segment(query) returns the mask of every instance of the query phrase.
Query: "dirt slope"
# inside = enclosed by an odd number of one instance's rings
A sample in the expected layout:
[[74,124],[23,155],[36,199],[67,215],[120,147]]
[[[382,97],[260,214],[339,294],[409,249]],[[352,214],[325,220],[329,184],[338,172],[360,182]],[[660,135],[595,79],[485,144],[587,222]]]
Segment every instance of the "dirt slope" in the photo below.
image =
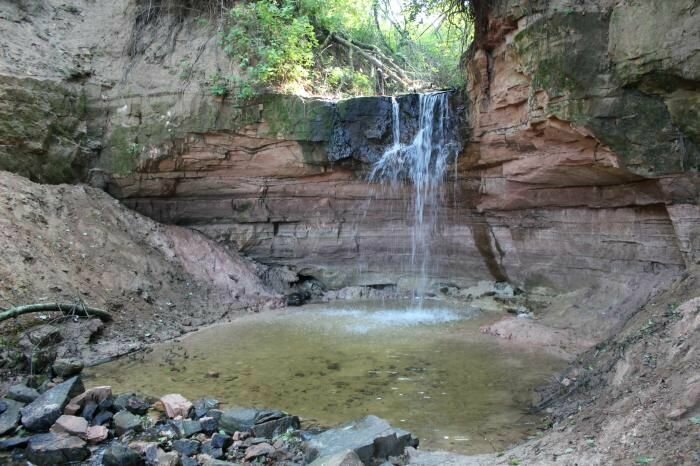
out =
[[[103,192],[86,186],[52,186],[35,184],[24,178],[5,172],[0,172],[0,304],[2,308],[38,302],[75,302],[80,299],[91,306],[107,309],[116,319],[104,329],[105,339],[119,344],[121,349],[176,336],[199,325],[220,321],[229,315],[281,304],[281,298],[265,287],[257,276],[255,265],[191,230],[175,226],[164,226],[127,209]],[[20,327],[43,321],[34,316],[0,324],[0,334],[10,335]],[[91,354],[85,355],[89,361],[117,348],[98,345]]]
[[654,297],[634,314],[619,333],[582,354],[547,387],[543,388],[535,400],[546,410],[542,412],[552,427],[526,443],[501,453],[466,457],[447,453],[416,453],[411,464],[426,466],[544,465],[587,466],[652,464],[657,465],[700,465],[700,301],[699,290],[700,279],[696,270]]

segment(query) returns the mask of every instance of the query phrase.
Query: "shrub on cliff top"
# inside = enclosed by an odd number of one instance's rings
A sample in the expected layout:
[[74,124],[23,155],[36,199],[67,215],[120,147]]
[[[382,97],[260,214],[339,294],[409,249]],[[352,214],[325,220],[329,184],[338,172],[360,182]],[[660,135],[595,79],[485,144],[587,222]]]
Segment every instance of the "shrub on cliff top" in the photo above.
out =
[[223,43],[226,53],[238,59],[241,69],[254,84],[261,86],[292,84],[301,82],[308,78],[314,57],[313,50],[317,43],[314,29],[307,16],[297,14],[294,0],[285,0],[278,3],[270,1],[238,4],[231,9],[229,26],[223,36]]

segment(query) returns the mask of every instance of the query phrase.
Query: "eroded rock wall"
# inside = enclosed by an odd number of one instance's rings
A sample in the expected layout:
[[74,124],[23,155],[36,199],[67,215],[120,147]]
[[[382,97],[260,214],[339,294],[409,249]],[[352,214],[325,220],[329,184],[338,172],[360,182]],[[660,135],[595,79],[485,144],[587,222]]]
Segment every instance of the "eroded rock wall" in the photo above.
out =
[[622,283],[646,278],[649,289],[697,261],[698,178],[699,150],[695,129],[700,122],[689,110],[698,97],[700,9],[695,1],[664,2],[651,0],[578,2],[561,0],[537,1],[493,1],[486,36],[480,38],[468,65],[471,141],[459,164],[459,175],[480,179],[480,196],[475,208],[482,213],[496,234],[506,275],[517,281],[539,280],[571,288],[591,282]]
[[[696,0],[593,0],[498,0],[491,3],[488,20],[468,62],[467,127],[463,151],[448,172],[440,214],[434,238],[429,272],[435,284],[467,285],[485,277],[573,293],[573,297],[606,295],[581,313],[582,320],[624,313],[700,259],[698,168],[700,164],[698,98],[700,11]],[[263,263],[287,265],[334,288],[353,284],[414,286],[419,261],[411,262],[410,188],[386,189],[366,183],[367,167],[391,141],[389,99],[367,98],[335,103],[315,98],[269,96],[243,104],[210,95],[207,82],[214,73],[236,74],[235,66],[224,56],[216,40],[216,18],[159,16],[157,21],[139,21],[137,1],[41,1],[1,6],[0,25],[6,41],[0,73],[32,84],[36,80],[65,88],[68,102],[85,95],[85,113],[60,134],[79,133],[81,155],[88,158],[92,180],[132,208],[162,222],[188,226]],[[84,166],[69,156],[69,166],[79,168],[60,180],[87,179]],[[42,139],[42,134],[11,139],[6,154],[20,154],[17,140]],[[41,103],[39,120],[57,112]],[[411,115],[409,96],[401,107],[403,118]],[[32,99],[43,103],[47,94],[35,92]],[[39,180],[40,175],[16,169]]]

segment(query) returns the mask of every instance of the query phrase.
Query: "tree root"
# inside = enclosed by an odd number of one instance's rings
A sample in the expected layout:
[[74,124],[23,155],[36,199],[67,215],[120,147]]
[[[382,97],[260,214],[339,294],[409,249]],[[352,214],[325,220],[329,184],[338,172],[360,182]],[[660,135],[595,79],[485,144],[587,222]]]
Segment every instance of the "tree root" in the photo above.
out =
[[79,304],[41,303],[43,304],[33,304],[21,306],[17,306],[0,312],[0,322],[11,318],[15,318],[24,314],[39,312],[51,312],[56,311],[61,312],[66,315],[74,315],[82,317],[96,317],[105,322],[112,321],[112,315],[103,310],[89,307]]
[[356,52],[361,55],[364,59],[390,79],[400,84],[406,89],[410,89],[414,83],[407,75],[404,70],[400,67],[392,60],[384,54],[376,47],[350,40],[335,33],[329,33],[330,40],[348,49]]

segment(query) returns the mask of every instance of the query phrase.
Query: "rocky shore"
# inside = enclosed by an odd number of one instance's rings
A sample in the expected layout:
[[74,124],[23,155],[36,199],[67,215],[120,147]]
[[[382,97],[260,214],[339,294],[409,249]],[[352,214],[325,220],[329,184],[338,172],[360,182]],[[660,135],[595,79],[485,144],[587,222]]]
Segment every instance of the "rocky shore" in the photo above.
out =
[[419,443],[408,431],[392,428],[385,420],[371,416],[328,430],[302,430],[299,417],[281,411],[240,407],[222,408],[217,400],[206,398],[190,401],[178,394],[169,394],[156,398],[129,393],[114,394],[109,386],[85,388],[79,374],[63,381],[57,379],[38,390],[22,384],[12,386],[5,398],[0,400],[0,461],[4,464],[24,464],[28,461],[39,466],[74,463],[114,466],[158,465],[183,466],[207,465],[216,466],[243,464],[338,466],[387,465],[402,465],[409,463],[409,455]]

